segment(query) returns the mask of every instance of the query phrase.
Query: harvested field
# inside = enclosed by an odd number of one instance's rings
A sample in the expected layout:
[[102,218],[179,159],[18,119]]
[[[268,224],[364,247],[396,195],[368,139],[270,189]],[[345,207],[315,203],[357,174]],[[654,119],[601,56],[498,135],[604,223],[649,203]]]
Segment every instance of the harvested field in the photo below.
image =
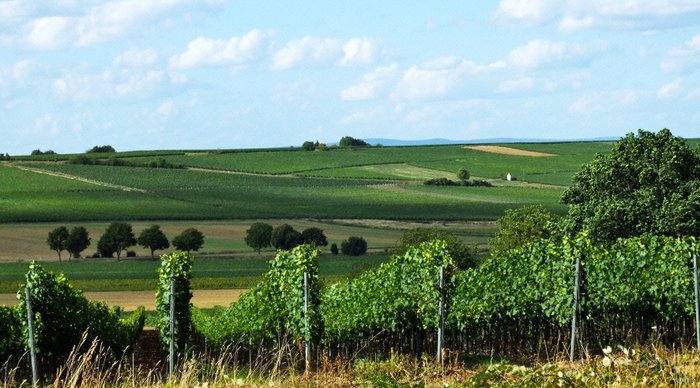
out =
[[[121,291],[117,292],[86,292],[82,295],[91,300],[104,301],[110,306],[119,306],[125,311],[133,311],[139,306],[143,306],[148,310],[155,310],[155,291]],[[211,308],[215,306],[227,306],[232,302],[237,301],[244,289],[222,289],[220,290],[193,290],[192,304],[197,307],[202,308]],[[15,294],[0,294],[0,305],[16,305],[18,301]]]
[[498,146],[484,145],[479,145],[477,146],[465,146],[465,148],[480,151],[507,155],[539,157],[557,156],[554,154],[532,151],[523,150],[509,147]]

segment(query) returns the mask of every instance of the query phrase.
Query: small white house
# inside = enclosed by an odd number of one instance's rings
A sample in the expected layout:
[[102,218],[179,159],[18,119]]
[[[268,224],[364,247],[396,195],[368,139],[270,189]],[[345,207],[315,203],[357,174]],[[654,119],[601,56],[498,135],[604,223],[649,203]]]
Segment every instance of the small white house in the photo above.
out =
[[508,181],[512,181],[512,176],[509,172],[506,176],[506,180]]

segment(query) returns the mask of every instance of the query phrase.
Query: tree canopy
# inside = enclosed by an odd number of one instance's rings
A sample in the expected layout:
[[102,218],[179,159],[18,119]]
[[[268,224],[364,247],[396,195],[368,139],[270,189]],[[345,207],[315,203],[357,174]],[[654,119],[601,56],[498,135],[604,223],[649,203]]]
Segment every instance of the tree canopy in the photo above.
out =
[[551,213],[543,205],[534,205],[515,209],[506,210],[504,215],[497,221],[498,229],[494,238],[490,240],[490,254],[495,257],[499,257],[509,250],[524,246],[533,241],[544,238],[549,238],[555,229],[559,216]]
[[306,229],[301,232],[301,242],[305,244],[311,244],[317,247],[322,246],[327,246],[328,242],[326,237],[324,233],[320,228],[315,227],[311,227]]
[[367,251],[367,244],[366,240],[362,237],[354,236],[350,236],[349,238],[341,243],[341,252],[346,255],[353,256],[357,256],[364,255]]
[[596,156],[594,160],[586,165],[574,176],[572,186],[563,193],[562,202],[570,206],[564,225],[567,232],[572,234],[585,229],[594,241],[611,242],[620,237],[632,237],[645,234],[666,235],[700,235],[700,152],[691,149],[683,138],[673,136],[670,130],[664,129],[656,133],[640,130],[636,134],[630,133],[615,144],[610,154]]
[[371,145],[369,144],[363,140],[354,138],[350,136],[345,136],[340,139],[339,143],[339,147],[366,147]]
[[271,244],[277,249],[289,250],[301,244],[301,234],[297,231],[291,226],[287,224],[282,224],[276,228],[272,231],[271,240]]
[[59,262],[61,261],[61,252],[66,249],[69,235],[68,229],[64,225],[56,228],[49,232],[47,239],[47,243],[50,249],[58,252]]
[[179,250],[187,252],[188,254],[192,251],[197,251],[203,246],[204,240],[204,235],[198,230],[194,228],[188,228],[179,235],[173,238],[172,242],[174,247]]
[[69,258],[79,258],[81,254],[91,243],[88,231],[83,226],[78,226],[71,229],[66,242],[66,249],[70,254]]
[[97,146],[97,145],[92,148],[86,151],[86,153],[113,153],[117,151],[110,145],[109,145]]
[[245,242],[249,246],[255,250],[260,254],[262,248],[271,247],[271,240],[273,229],[272,225],[262,222],[254,222],[246,232]]
[[477,248],[466,244],[458,237],[449,231],[435,228],[417,228],[404,232],[395,250],[395,254],[402,255],[412,248],[416,247],[421,243],[436,240],[444,240],[447,244],[448,252],[459,268],[464,269],[474,267],[477,262]]
[[148,228],[144,229],[140,234],[137,240],[138,244],[146,248],[149,248],[151,253],[151,258],[155,260],[154,253],[155,250],[161,250],[169,248],[170,244],[164,232],[160,229],[159,225],[153,225]]
[[103,257],[111,257],[115,252],[117,256],[118,261],[121,256],[121,252],[127,248],[136,244],[137,242],[133,232],[131,224],[120,222],[113,222],[108,227],[98,242],[98,250]]

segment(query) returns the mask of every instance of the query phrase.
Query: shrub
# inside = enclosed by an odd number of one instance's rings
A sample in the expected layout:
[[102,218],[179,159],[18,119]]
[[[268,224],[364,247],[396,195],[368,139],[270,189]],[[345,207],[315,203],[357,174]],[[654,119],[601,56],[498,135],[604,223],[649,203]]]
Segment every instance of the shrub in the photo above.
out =
[[367,242],[361,237],[352,236],[347,239],[341,243],[341,250],[343,254],[351,256],[357,256],[364,255],[367,250]]
[[337,255],[339,252],[338,247],[336,243],[332,243],[330,249],[330,250],[333,255]]
[[22,327],[21,320],[18,309],[14,306],[0,306],[0,363],[4,362],[12,357],[20,357],[24,351],[24,345],[22,339]]
[[459,184],[460,183],[456,182],[444,177],[440,178],[435,178],[424,181],[424,185],[446,186],[458,186]]

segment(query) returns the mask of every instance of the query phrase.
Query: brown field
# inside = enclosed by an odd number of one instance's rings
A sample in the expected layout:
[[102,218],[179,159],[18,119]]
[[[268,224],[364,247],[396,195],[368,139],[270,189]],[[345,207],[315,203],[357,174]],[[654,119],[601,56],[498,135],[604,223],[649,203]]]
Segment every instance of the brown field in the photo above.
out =
[[[155,291],[122,291],[120,292],[85,292],[83,295],[90,300],[103,301],[110,306],[119,306],[125,311],[133,311],[139,306],[143,306],[148,310],[155,310]],[[217,306],[227,306],[232,302],[237,301],[244,289],[223,289],[221,290],[193,290],[192,304],[197,307],[202,308],[211,308]],[[16,305],[18,301],[15,294],[0,294],[0,305]]]
[[553,154],[531,151],[523,150],[514,148],[499,146],[481,145],[476,146],[465,146],[465,148],[486,152],[502,154],[509,155],[538,157],[557,156]]

